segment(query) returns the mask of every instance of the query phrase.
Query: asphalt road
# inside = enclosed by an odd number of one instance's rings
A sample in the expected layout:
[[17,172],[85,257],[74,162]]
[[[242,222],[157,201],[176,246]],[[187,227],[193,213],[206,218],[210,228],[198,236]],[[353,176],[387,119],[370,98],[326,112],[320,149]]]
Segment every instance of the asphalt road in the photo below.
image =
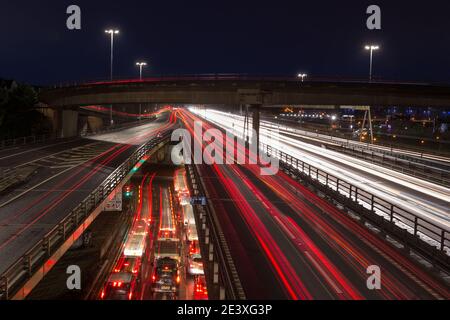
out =
[[14,166],[27,165],[36,165],[37,173],[26,183],[0,199],[0,273],[4,271],[27,251],[61,220],[111,173],[141,145],[155,136],[160,129],[168,124],[168,119],[165,117],[151,123],[115,132],[96,136],[85,139],[80,139],[38,149],[34,148],[29,152],[22,149],[8,155],[0,154],[0,160],[3,167],[9,164]]
[[[332,175],[350,183],[395,205],[439,226],[444,229],[450,230],[450,189],[445,187],[385,168],[379,165],[369,163],[356,158],[323,148],[321,146],[303,142],[299,136],[295,136],[292,132],[288,134],[277,131],[276,125],[272,126],[265,124],[261,128],[261,141],[274,147]],[[243,117],[211,110],[207,110],[207,120],[242,137],[243,127]],[[205,113],[198,111],[198,115],[203,117]]]
[[[405,254],[352,219],[345,214],[282,173],[272,176],[260,176],[258,167],[254,165],[199,165],[200,174],[206,185],[210,202],[216,210],[247,298],[252,299],[448,299],[450,295],[448,284],[432,275],[431,271],[411,260]],[[378,266],[381,271],[381,290],[372,290],[366,285],[369,278],[367,271],[368,266]],[[187,125],[192,125],[188,113],[184,113]]]

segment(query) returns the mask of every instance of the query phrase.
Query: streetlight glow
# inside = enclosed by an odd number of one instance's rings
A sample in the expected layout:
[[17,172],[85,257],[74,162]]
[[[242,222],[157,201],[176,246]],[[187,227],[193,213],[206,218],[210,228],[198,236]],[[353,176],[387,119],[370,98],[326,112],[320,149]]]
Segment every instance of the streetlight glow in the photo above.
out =
[[109,29],[104,31],[106,32],[104,33],[113,34],[119,34],[119,30]]
[[377,45],[366,45],[365,48],[368,51],[370,51],[370,67],[369,78],[370,82],[372,80],[373,68],[373,52],[380,49],[381,48]]
[[[140,77],[139,78],[141,82],[142,80],[142,70],[144,66],[147,66],[147,63],[145,62],[136,62],[136,66],[140,67],[139,68],[139,73]],[[141,111],[142,106],[143,105],[139,104],[139,120],[141,120],[141,116],[142,112]]]
[[142,80],[142,70],[144,66],[147,66],[147,63],[145,62],[136,62],[136,66],[140,67],[139,68],[140,76],[140,80]]
[[302,83],[303,82],[305,77],[309,76],[305,73],[300,73],[296,76],[299,78],[301,78]]
[[[109,29],[104,31],[106,32],[104,33],[110,34],[111,43],[110,62],[110,79],[112,82],[113,78],[113,62],[114,54],[113,56],[114,42],[114,36],[115,34],[119,34],[119,30],[115,29]],[[112,108],[112,104],[110,107],[110,124],[113,125]]]

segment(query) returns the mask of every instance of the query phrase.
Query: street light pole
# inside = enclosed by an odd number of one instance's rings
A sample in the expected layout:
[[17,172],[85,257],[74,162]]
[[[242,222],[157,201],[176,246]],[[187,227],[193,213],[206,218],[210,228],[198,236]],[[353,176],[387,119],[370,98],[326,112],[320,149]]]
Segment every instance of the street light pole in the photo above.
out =
[[[140,74],[139,78],[141,82],[142,80],[142,71],[144,66],[147,66],[147,63],[145,62],[137,62],[136,65],[137,66],[139,67],[139,76]],[[141,107],[141,102],[139,105],[139,120],[141,120],[141,114],[142,116]]]
[[[119,30],[109,29],[110,30],[105,30],[105,33],[110,34],[111,43],[110,58],[110,79],[112,82],[113,78],[113,65],[114,57],[113,53],[114,47],[114,36],[115,34],[119,34]],[[110,106],[110,123],[111,127],[113,125],[112,106],[111,104]]]
[[370,63],[369,76],[369,80],[372,81],[373,69],[373,52],[380,49],[378,45],[366,45],[365,48],[366,50],[370,51]]
[[140,73],[140,80],[142,80],[142,71],[144,66],[147,66],[147,63],[145,62],[137,62],[136,65],[137,66],[139,67]]

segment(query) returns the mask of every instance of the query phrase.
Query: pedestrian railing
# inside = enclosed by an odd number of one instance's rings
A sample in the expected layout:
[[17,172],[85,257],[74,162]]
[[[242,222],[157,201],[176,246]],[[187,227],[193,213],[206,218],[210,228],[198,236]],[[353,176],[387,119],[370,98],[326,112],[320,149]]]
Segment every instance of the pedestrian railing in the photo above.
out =
[[116,187],[128,174],[137,163],[141,159],[152,149],[161,147],[170,140],[170,130],[163,132],[162,136],[154,138],[139,148],[121,165],[115,170],[93,191],[79,204],[60,222],[20,258],[4,272],[0,276],[0,300],[5,300],[11,298],[60,247],[84,222],[87,217],[103,202]]

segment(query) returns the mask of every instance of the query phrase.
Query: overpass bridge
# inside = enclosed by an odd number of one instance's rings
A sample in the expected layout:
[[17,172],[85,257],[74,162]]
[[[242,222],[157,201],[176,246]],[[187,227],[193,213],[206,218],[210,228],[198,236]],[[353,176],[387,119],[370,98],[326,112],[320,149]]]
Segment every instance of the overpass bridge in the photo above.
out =
[[[323,80],[301,81],[297,78],[289,77],[255,77],[232,75],[207,75],[202,76],[167,77],[151,78],[140,80],[122,80],[103,82],[95,82],[55,87],[43,89],[40,93],[40,100],[63,114],[60,124],[63,128],[70,126],[77,122],[77,109],[91,105],[126,105],[155,103],[156,104],[180,104],[219,105],[223,108],[235,108],[243,106],[250,106],[253,112],[253,129],[259,133],[260,109],[283,105],[302,105],[331,106],[337,108],[344,106],[387,106],[450,107],[450,86],[419,83],[409,83]],[[72,136],[78,134],[74,128]]]
[[55,108],[71,108],[90,105],[117,104],[159,103],[168,104],[208,104],[233,106],[258,104],[267,107],[282,105],[311,105],[388,106],[445,107],[450,107],[450,86],[421,83],[416,83],[345,81],[316,80],[303,82],[296,78],[274,77],[218,76],[195,76],[150,78],[142,80],[123,80],[104,82],[96,82],[47,88],[40,91],[40,100]]

